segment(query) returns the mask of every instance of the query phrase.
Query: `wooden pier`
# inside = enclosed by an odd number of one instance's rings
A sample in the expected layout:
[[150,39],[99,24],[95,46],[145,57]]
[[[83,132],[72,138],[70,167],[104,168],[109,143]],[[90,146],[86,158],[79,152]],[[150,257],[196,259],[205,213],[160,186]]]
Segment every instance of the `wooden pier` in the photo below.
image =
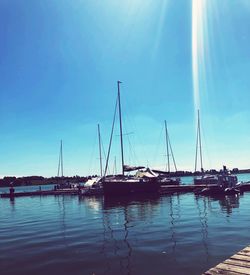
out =
[[247,247],[240,251],[223,262],[212,268],[203,274],[204,275],[211,275],[220,274],[225,275],[223,274],[232,275],[237,275],[248,274],[250,275],[250,246],[247,246]]

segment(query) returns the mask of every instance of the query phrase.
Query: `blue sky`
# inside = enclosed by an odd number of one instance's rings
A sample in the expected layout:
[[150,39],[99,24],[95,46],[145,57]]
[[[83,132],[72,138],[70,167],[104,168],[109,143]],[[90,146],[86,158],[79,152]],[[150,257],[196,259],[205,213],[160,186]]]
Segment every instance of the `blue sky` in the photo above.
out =
[[[117,89],[117,79],[122,81],[121,91],[124,120],[124,133],[133,133],[125,136],[125,162],[129,164],[140,164],[164,169],[166,161],[163,128],[164,119],[168,121],[169,132],[178,170],[194,170],[196,115],[198,106],[201,111],[204,169],[219,168],[224,164],[230,167],[250,168],[250,79],[249,75],[250,63],[249,45],[250,41],[250,4],[248,0],[204,0],[202,10],[194,9],[194,5],[199,5],[198,0],[146,0],[74,0],[13,1],[1,0],[0,5],[0,148],[0,175],[34,175],[55,176],[57,171],[60,138],[64,144],[64,166],[66,175],[86,175],[98,172],[97,124],[100,123],[103,143],[106,152],[110,133]],[[199,82],[198,97],[194,90],[194,32],[200,32],[197,43],[198,47]],[[111,155],[111,171],[115,155],[119,166],[119,145],[118,126],[116,129]],[[200,20],[198,28],[194,28],[194,16]]]

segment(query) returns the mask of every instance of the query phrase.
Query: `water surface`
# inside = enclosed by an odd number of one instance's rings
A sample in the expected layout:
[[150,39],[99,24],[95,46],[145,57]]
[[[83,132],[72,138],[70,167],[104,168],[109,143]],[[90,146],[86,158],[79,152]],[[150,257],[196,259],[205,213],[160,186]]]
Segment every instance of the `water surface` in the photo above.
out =
[[79,198],[75,196],[61,196],[29,197],[17,198],[13,201],[6,199],[0,199],[0,274],[107,274],[200,274],[244,247],[250,243],[250,215],[249,211],[250,193],[239,196],[228,196],[220,198],[198,197],[193,194],[188,194],[168,196],[156,196],[106,200],[102,197]]

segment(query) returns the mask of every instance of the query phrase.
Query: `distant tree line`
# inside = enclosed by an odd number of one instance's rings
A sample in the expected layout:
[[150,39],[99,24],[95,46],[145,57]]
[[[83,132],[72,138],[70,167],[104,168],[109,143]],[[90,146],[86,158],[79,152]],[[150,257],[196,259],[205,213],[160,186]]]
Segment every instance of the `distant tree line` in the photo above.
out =
[[[33,176],[21,177],[7,176],[2,179],[0,179],[0,187],[7,187],[11,185],[9,184],[13,184],[13,186],[22,186],[37,185],[54,184],[58,184],[62,182],[77,183],[81,183],[85,182],[89,179],[95,177],[97,177],[97,175],[84,176],[80,176],[76,175],[77,176],[69,177],[54,177],[46,178],[42,176]],[[223,172],[223,169],[219,170],[211,169],[212,170],[207,170],[202,172],[198,171],[194,172],[188,171],[183,171],[169,172],[171,173],[166,172],[164,172],[170,176],[176,177],[193,176],[204,174],[218,174]],[[235,168],[229,171],[233,174],[250,173],[250,169],[241,169]]]
[[21,186],[38,185],[53,184],[57,184],[61,182],[80,183],[85,182],[90,178],[94,176],[95,175],[91,176],[84,177],[86,176],[81,176],[75,175],[77,176],[70,177],[66,177],[60,178],[62,177],[53,177],[47,178],[40,176],[33,176],[21,177],[7,176],[2,179],[0,179],[0,187],[4,187],[9,186],[13,183],[13,186]]

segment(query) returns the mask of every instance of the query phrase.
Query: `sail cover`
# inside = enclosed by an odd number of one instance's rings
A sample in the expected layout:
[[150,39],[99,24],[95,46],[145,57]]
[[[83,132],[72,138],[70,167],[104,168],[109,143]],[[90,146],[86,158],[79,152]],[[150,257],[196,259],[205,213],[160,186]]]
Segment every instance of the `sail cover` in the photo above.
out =
[[142,178],[144,177],[149,178],[153,178],[158,177],[158,174],[157,174],[148,168],[147,169],[143,171],[139,171],[136,173],[136,177]]
[[125,172],[128,172],[141,169],[146,168],[143,166],[134,166],[124,165],[123,168]]

